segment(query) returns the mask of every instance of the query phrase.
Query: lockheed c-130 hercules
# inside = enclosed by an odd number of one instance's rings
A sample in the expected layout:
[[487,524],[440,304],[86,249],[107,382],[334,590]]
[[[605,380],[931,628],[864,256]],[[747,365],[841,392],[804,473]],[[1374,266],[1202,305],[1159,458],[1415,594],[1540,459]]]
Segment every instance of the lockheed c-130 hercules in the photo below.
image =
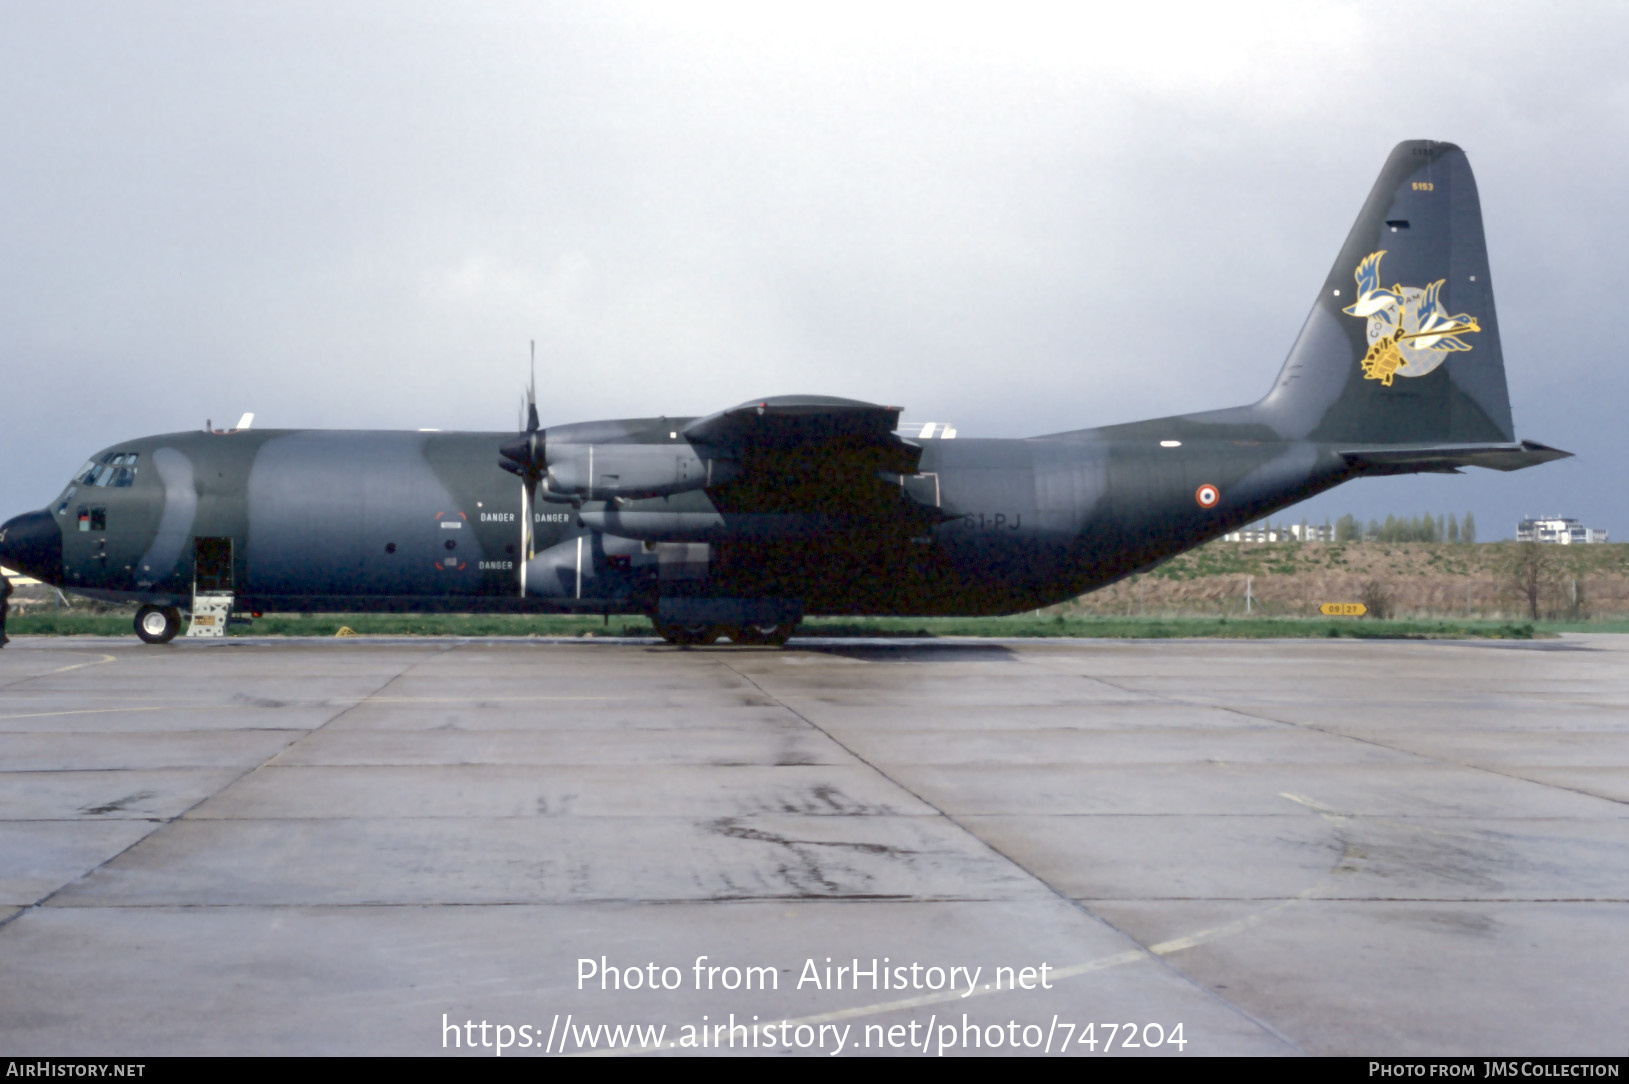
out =
[[540,426],[534,398],[524,431],[516,433],[251,430],[189,432],[124,441],[96,454],[47,508],[13,518],[0,529],[0,562],[85,596],[140,602],[135,631],[155,644],[174,637],[187,610],[195,633],[221,633],[231,612],[481,611],[648,614],[671,643],[782,643],[804,615],[978,615],[1010,613],[1058,602],[1112,582],[1352,478],[1475,467],[1512,471],[1569,454],[1514,437],[1477,192],[1465,154],[1453,144],[1416,140],[1393,150],[1268,394],[1247,406],[1022,439],[968,439],[939,424],[901,428],[899,408],[815,395],[759,399],[709,415]]

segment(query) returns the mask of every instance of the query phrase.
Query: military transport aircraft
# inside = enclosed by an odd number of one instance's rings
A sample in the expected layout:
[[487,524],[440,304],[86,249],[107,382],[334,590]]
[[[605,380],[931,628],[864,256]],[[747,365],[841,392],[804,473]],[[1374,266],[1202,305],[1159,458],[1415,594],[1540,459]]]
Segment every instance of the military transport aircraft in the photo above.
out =
[[1466,156],[1453,144],[1415,140],[1393,150],[1268,394],[1253,405],[1023,439],[968,439],[939,424],[900,428],[900,408],[811,395],[765,397],[700,418],[643,418],[540,427],[534,399],[524,431],[513,433],[210,429],[123,441],[96,454],[47,508],[13,518],[0,529],[0,562],[95,599],[139,601],[135,632],[152,644],[171,640],[188,611],[193,633],[221,633],[231,611],[483,611],[648,614],[671,643],[782,643],[805,614],[990,615],[1053,604],[1109,583],[1355,477],[1480,467],[1511,471],[1570,454],[1514,437],[1477,192]]

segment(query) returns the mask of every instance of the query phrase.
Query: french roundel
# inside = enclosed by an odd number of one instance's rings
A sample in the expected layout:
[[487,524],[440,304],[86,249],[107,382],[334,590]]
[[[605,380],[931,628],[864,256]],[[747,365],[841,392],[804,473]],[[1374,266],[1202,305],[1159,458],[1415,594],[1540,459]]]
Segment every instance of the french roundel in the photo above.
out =
[[1220,495],[1219,490],[1215,485],[1207,483],[1199,486],[1195,493],[1195,500],[1201,508],[1208,509],[1215,507],[1219,500]]

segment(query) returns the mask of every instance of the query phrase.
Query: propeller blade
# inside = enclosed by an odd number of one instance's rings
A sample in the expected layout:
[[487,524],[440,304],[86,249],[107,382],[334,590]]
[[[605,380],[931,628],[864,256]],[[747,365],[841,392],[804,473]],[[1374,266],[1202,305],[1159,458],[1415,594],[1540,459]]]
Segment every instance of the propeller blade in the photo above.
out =
[[527,411],[526,432],[536,432],[539,428],[539,419],[536,406],[535,381],[535,339],[531,343],[531,355],[530,378],[526,394]]
[[522,402],[521,431],[518,438],[501,445],[499,466],[520,478],[523,484],[521,507],[522,548],[519,579],[519,588],[522,598],[526,593],[526,562],[533,557],[534,539],[532,509],[536,503],[538,486],[547,471],[546,434],[541,428],[536,403],[535,358],[535,339],[531,343],[531,358],[529,380]]

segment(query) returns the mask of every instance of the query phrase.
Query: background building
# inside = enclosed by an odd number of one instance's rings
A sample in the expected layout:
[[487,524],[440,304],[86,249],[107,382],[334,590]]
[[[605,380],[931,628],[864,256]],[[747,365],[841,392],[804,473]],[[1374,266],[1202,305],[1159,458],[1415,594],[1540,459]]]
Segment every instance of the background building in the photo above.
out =
[[1560,517],[1531,518],[1520,521],[1517,531],[1517,542],[1538,542],[1558,544],[1578,544],[1607,543],[1608,532],[1600,529],[1588,528],[1575,519]]
[[1315,525],[1306,523],[1274,526],[1267,521],[1262,521],[1223,536],[1224,541],[1243,542],[1277,542],[1282,541],[1329,542],[1334,540],[1334,528],[1329,524]]

